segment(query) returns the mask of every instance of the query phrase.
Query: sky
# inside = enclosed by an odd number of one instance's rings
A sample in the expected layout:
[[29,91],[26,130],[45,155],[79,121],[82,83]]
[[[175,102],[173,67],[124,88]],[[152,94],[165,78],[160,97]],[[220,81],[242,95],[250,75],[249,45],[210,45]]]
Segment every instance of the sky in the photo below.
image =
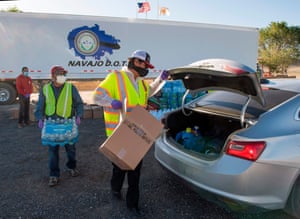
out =
[[[6,10],[7,8],[15,6],[23,12],[34,12],[51,13],[68,14],[91,15],[100,16],[123,17],[149,19],[169,20],[176,21],[229,25],[262,28],[269,26],[271,22],[286,22],[288,26],[300,26],[300,0],[148,0],[152,9],[146,13],[137,13],[137,2],[143,2],[146,0],[55,0],[22,0],[5,2],[0,0],[0,10]],[[158,12],[160,7],[168,7],[170,14],[169,16],[159,16]]]

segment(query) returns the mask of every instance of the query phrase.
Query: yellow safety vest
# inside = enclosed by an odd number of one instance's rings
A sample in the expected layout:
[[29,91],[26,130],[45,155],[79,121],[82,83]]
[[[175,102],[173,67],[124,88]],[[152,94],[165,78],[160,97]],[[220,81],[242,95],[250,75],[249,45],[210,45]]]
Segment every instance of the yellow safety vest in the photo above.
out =
[[[124,105],[124,101],[126,98],[126,113],[130,113],[135,106],[139,105],[146,108],[149,94],[149,85],[142,80],[137,80],[138,86],[138,92],[135,88],[125,71],[121,71],[119,72],[115,71],[108,75],[105,80],[100,83],[98,88],[97,88],[96,92],[105,92],[113,99],[120,100]],[[119,122],[120,116],[120,110],[115,110],[110,106],[106,107],[103,107],[105,123],[106,127],[106,131],[107,137],[111,135]]]
[[56,100],[53,89],[50,83],[46,84],[43,88],[43,93],[45,97],[45,113],[47,116],[51,116],[55,114],[59,116],[64,118],[68,118],[71,116],[72,108],[72,84],[66,82],[57,100],[56,102]]

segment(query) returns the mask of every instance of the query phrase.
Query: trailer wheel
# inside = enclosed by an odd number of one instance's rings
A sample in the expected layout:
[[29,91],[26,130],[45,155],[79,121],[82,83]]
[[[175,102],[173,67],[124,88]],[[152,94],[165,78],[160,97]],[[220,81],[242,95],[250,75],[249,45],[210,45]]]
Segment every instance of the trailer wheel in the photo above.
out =
[[15,87],[11,84],[3,82],[0,82],[0,105],[6,105],[14,103],[16,101],[17,93]]

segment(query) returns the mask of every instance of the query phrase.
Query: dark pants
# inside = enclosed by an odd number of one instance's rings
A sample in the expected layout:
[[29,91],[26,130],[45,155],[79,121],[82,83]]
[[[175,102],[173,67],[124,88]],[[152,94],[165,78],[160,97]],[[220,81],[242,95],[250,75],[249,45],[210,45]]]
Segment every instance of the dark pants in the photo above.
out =
[[21,124],[23,123],[28,124],[29,122],[29,113],[30,99],[29,97],[27,98],[22,95],[19,95],[19,101],[20,105],[19,110],[19,114],[18,123]]
[[[59,159],[59,150],[60,146],[48,146],[49,162],[49,167],[50,171],[49,175],[52,176],[58,177],[60,176]],[[75,144],[73,145],[66,144],[65,147],[65,152],[66,150],[68,160],[66,164],[67,168],[72,169],[76,168],[76,151]]]
[[142,165],[142,160],[134,170],[123,170],[114,164],[113,165],[113,172],[111,180],[111,187],[113,191],[117,191],[120,192],[124,181],[125,175],[127,172],[128,188],[126,196],[126,203],[128,208],[138,208],[139,194],[139,188],[140,172]]

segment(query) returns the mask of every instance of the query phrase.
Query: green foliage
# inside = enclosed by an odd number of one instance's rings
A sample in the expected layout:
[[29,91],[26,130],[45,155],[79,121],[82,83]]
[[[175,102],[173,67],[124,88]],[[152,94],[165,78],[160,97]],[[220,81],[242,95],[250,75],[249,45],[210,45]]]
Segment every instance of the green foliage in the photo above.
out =
[[300,27],[296,26],[288,27],[286,22],[272,22],[267,28],[263,28],[260,30],[259,45],[259,63],[269,67],[271,73],[276,73],[287,74],[287,70],[288,66],[296,62],[300,57],[300,46],[299,48],[300,40]]
[[6,10],[2,10],[2,11],[11,12],[23,12],[20,10],[15,6],[13,7],[7,8]]

